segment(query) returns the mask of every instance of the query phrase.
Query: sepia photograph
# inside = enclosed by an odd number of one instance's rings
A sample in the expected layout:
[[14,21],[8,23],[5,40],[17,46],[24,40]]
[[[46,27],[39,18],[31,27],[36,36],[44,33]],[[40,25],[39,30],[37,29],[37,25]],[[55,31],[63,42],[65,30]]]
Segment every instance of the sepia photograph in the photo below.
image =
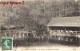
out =
[[0,0],[0,51],[80,51],[80,0]]

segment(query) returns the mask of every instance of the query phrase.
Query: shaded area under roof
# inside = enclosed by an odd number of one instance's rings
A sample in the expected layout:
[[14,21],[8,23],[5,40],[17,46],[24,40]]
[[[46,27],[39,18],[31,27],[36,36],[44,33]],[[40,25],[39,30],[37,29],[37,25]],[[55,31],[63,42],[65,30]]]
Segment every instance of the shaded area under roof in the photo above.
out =
[[76,16],[74,17],[60,17],[54,18],[49,22],[47,26],[62,26],[69,27],[67,26],[72,27],[80,27],[80,16]]

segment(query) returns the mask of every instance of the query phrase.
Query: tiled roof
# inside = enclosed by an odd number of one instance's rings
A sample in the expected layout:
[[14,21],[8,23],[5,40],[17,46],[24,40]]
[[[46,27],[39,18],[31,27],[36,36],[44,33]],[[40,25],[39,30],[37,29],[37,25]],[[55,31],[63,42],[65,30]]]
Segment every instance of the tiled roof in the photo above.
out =
[[80,27],[80,16],[76,16],[74,17],[58,17],[54,18],[49,22],[47,26],[71,26],[76,27],[74,26],[79,27]]

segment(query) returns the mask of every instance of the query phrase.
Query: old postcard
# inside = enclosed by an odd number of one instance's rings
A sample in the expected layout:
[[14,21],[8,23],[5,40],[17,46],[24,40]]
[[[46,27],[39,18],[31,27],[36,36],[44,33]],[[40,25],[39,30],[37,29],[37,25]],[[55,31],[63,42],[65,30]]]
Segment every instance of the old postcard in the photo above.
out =
[[80,0],[0,0],[0,51],[80,51]]

